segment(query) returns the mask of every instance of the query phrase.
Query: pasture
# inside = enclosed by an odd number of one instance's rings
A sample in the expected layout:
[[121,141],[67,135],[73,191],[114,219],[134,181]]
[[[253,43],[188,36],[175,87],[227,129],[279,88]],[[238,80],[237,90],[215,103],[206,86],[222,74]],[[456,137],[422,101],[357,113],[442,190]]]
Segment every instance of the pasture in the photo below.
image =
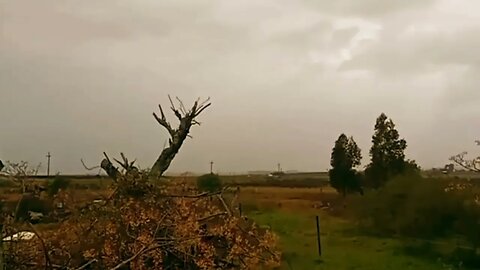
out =
[[[459,265],[448,263],[442,258],[443,254],[451,253],[455,244],[449,239],[442,240],[433,244],[426,240],[381,237],[362,232],[351,219],[346,219],[344,211],[344,200],[331,187],[327,186],[323,175],[308,178],[292,177],[283,180],[273,179],[263,176],[232,176],[222,177],[224,184],[240,187],[238,200],[241,206],[243,215],[272,230],[278,235],[282,251],[282,269],[363,269],[367,270],[384,269],[466,269]],[[71,196],[75,198],[78,203],[84,203],[107,195],[111,180],[106,178],[90,177],[72,179],[69,189]],[[1,190],[2,198],[5,202],[18,200],[21,195],[15,193],[3,180]],[[320,216],[322,256],[318,254],[315,217]],[[194,185],[195,177],[171,177],[171,181],[182,181],[189,185]],[[37,184],[45,183],[46,179],[34,179]]]
[[[269,227],[279,235],[283,252],[281,269],[374,269],[460,269],[442,261],[441,257],[433,257],[421,250],[414,250],[415,248],[428,246],[431,251],[445,248],[441,246],[430,246],[429,242],[412,239],[406,240],[391,238],[385,238],[366,234],[356,228],[355,224],[324,209],[320,209],[323,200],[334,203],[338,198],[332,189],[328,188],[322,189],[323,193],[318,188],[285,188],[273,187],[257,188],[250,187],[242,189],[241,199],[245,214],[259,223]],[[322,256],[318,256],[315,216],[320,216],[322,252]]]

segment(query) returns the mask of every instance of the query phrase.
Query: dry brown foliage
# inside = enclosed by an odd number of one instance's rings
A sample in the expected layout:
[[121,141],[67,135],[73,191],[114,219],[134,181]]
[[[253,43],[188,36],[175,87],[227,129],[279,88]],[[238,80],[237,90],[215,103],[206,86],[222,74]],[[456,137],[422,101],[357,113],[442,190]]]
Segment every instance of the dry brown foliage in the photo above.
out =
[[[10,269],[241,269],[250,269],[274,267],[279,264],[280,254],[276,248],[277,238],[272,232],[261,229],[251,221],[239,216],[224,197],[225,190],[215,193],[199,193],[180,184],[152,185],[146,173],[134,171],[118,178],[111,188],[111,195],[99,204],[92,203],[80,208],[69,210],[73,213],[55,229],[42,231],[35,240],[12,243],[12,249],[5,249],[5,261]],[[60,193],[57,200],[68,201],[68,194]],[[29,230],[35,230],[32,225]]]

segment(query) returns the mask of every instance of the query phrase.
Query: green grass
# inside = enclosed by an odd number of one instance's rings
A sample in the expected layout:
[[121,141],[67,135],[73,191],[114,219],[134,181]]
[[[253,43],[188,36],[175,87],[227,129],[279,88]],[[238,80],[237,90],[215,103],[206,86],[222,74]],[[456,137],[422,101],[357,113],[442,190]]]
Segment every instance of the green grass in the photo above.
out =
[[382,238],[354,233],[353,225],[341,219],[322,214],[320,218],[321,228],[321,238],[323,253],[321,259],[318,254],[316,235],[315,213],[288,213],[275,210],[253,211],[247,215],[254,219],[258,224],[270,226],[279,236],[283,254],[282,269],[305,269],[312,270],[316,269],[329,270],[345,269],[372,270],[436,269],[459,269],[445,265],[436,258],[417,256],[410,256],[405,253],[405,242],[396,239]]

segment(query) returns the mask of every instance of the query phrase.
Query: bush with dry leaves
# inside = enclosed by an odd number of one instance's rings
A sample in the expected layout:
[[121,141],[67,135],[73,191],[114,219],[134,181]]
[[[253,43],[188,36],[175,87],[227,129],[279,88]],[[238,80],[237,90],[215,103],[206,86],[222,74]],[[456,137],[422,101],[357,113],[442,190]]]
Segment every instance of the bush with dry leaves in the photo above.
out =
[[146,173],[136,172],[120,176],[113,185],[111,195],[101,204],[92,203],[77,209],[71,209],[73,213],[56,228],[39,233],[35,241],[15,243],[14,254],[6,254],[5,259],[8,267],[13,269],[32,269],[35,265],[39,269],[217,269],[251,269],[261,267],[274,267],[279,265],[280,254],[277,248],[277,236],[271,232],[260,228],[252,221],[240,216],[226,197],[227,189],[213,193],[199,193],[181,184],[171,184],[155,185],[150,182]]

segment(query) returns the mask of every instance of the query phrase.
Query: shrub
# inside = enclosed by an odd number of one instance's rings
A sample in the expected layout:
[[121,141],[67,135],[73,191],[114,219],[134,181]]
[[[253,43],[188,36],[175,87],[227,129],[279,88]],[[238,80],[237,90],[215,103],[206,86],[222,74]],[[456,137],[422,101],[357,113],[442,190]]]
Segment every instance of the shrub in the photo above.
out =
[[463,197],[456,194],[445,192],[446,182],[441,180],[433,179],[425,179],[415,174],[398,176],[387,183],[384,188],[374,191],[370,191],[362,198],[357,198],[353,205],[354,214],[368,227],[378,233],[385,234],[394,234],[418,237],[436,237],[443,236],[455,230],[455,226],[459,220],[463,219],[464,207],[463,203],[464,201]]
[[456,248],[449,257],[448,259],[453,262],[461,262],[464,267],[467,267],[471,269],[479,269],[480,267],[480,257],[475,250],[471,249],[460,248]]
[[222,188],[222,184],[221,180],[219,176],[215,174],[206,174],[197,178],[197,188],[202,191],[208,192],[212,192],[220,190]]
[[48,184],[47,193],[48,191],[49,196],[53,197],[53,196],[57,194],[60,189],[65,189],[69,186],[70,182],[70,180],[62,176],[56,175],[58,176],[55,176],[54,180]]
[[[472,192],[470,190],[462,192],[465,198],[464,208],[462,212],[462,218],[457,221],[455,229],[463,234],[470,244],[473,249],[476,250],[480,247],[480,229],[479,231],[480,223],[480,205],[475,200]],[[480,264],[476,266],[480,266]]]
[[20,220],[28,220],[29,216],[28,212],[31,211],[41,213],[47,215],[52,209],[51,203],[45,200],[43,200],[35,196],[29,195],[24,195],[21,200],[18,204],[18,208],[16,210],[16,218]]
[[9,180],[5,179],[0,179],[0,187],[5,188],[15,187],[16,186],[15,183]]

